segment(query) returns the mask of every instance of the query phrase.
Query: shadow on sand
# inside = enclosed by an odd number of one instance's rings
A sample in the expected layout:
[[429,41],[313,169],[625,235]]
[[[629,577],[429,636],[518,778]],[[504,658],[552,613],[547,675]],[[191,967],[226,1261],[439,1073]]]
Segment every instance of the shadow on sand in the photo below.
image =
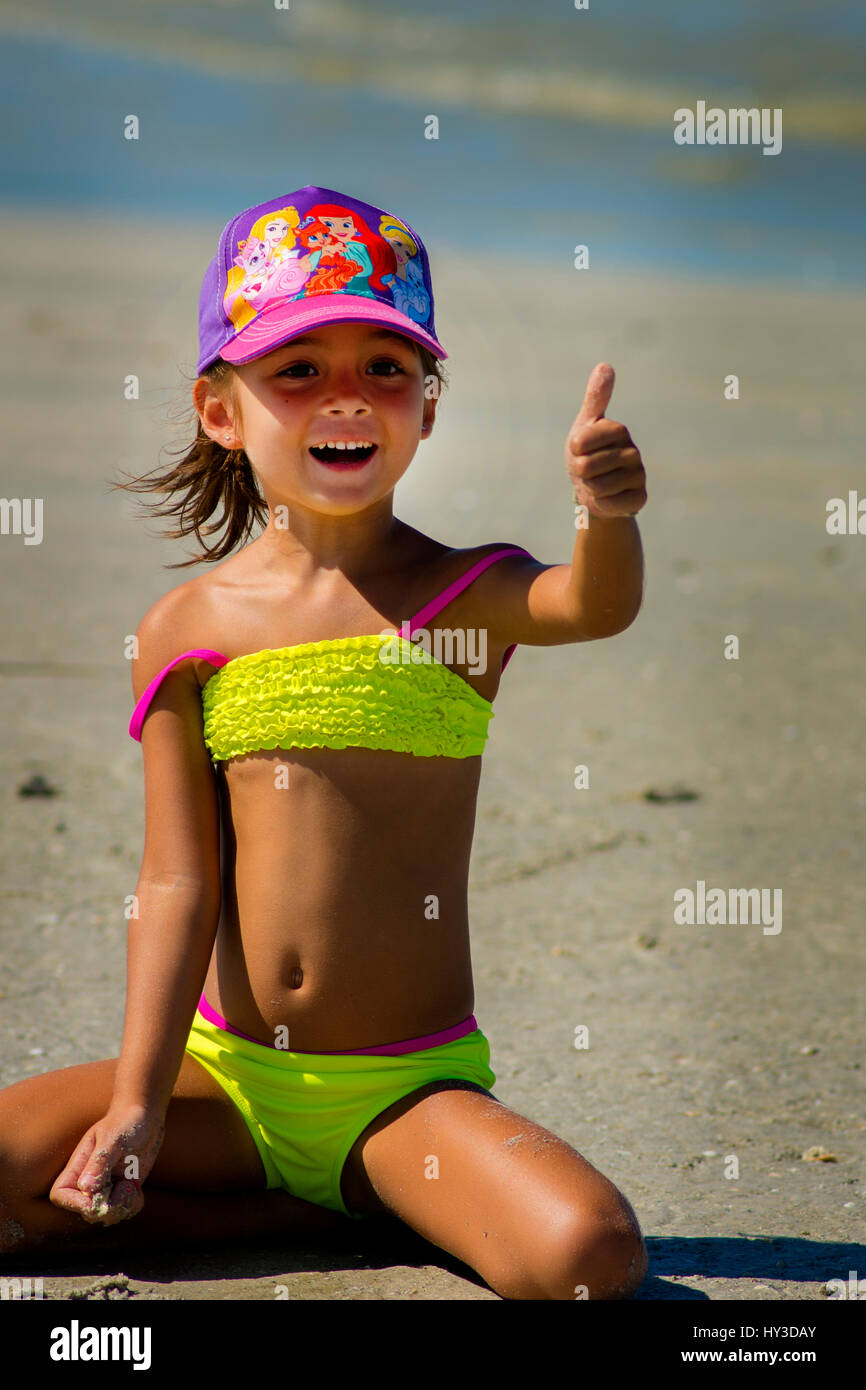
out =
[[[17,1261],[8,1256],[3,1261],[3,1274],[100,1280],[121,1269],[128,1278],[153,1285],[259,1279],[279,1283],[295,1274],[314,1272],[345,1274],[403,1266],[412,1268],[437,1267],[487,1291],[488,1285],[473,1269],[429,1242],[389,1214],[375,1214],[363,1221],[288,1242],[284,1236],[268,1241],[221,1243],[210,1247],[166,1246],[157,1251],[97,1252],[63,1258],[56,1255],[46,1264],[32,1254]],[[668,1281],[688,1278],[823,1283],[830,1279],[848,1280],[850,1270],[866,1270],[866,1245],[853,1242],[824,1242],[800,1238],[741,1235],[737,1237],[649,1237],[646,1242],[650,1258],[649,1274],[635,1297],[639,1300],[706,1300],[706,1292]],[[112,1297],[111,1293],[83,1290],[64,1293],[61,1298]]]

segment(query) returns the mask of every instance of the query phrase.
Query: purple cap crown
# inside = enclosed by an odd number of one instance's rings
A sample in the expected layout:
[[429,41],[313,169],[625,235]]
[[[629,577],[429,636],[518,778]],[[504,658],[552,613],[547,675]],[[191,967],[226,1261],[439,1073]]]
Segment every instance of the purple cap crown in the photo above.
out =
[[219,358],[237,364],[251,361],[317,326],[333,323],[362,321],[402,333],[429,348],[438,359],[448,357],[435,335],[433,295],[428,256],[422,241],[408,224],[379,208],[330,189],[308,186],[248,209],[231,219],[221,233],[218,250],[203,279],[199,312],[199,375]]

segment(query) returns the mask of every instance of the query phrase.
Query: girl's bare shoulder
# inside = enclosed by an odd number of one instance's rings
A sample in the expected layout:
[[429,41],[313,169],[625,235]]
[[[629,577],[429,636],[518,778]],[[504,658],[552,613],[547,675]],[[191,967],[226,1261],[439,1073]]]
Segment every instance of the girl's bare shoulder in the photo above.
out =
[[[416,532],[418,538],[407,574],[407,588],[415,600],[415,606],[432,599],[466,575],[481,561],[501,550],[514,549],[518,544],[513,541],[491,541],[465,547],[455,547]],[[449,604],[448,612],[467,612],[476,606],[480,597],[489,603],[491,595],[496,595],[500,571],[514,561],[525,560],[525,556],[513,555],[487,567],[468,588]]]
[[186,651],[209,648],[220,608],[227,589],[242,578],[245,569],[236,563],[243,557],[237,554],[215,567],[173,587],[154,602],[143,615],[136,631],[141,662],[145,673],[153,668],[152,673]]
[[491,541],[465,547],[455,547],[429,537],[424,536],[423,540],[428,543],[426,550],[419,549],[419,568],[424,568],[425,564],[431,571],[438,571],[445,575],[451,573],[451,577],[457,577],[474,564],[499,550],[510,549],[519,544],[513,541]]
[[[477,563],[502,550],[524,549],[513,541],[494,541],[463,548],[453,549],[442,557],[442,571],[451,579],[459,578]],[[498,564],[489,567],[485,573],[488,577],[488,584],[495,584],[497,572],[501,572],[502,565]],[[516,554],[503,558],[502,564],[506,565],[511,561],[520,562],[527,557]]]

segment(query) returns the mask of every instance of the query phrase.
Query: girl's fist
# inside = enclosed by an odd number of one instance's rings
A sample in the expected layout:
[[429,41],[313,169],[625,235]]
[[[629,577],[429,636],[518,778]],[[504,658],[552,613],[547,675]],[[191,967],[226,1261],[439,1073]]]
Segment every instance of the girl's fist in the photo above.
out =
[[591,371],[582,405],[568,434],[564,451],[566,468],[573,485],[575,502],[586,506],[590,514],[604,518],[635,515],[645,504],[647,499],[645,471],[641,457],[626,427],[606,418],[604,414],[612,394],[615,378],[614,368],[601,362]]

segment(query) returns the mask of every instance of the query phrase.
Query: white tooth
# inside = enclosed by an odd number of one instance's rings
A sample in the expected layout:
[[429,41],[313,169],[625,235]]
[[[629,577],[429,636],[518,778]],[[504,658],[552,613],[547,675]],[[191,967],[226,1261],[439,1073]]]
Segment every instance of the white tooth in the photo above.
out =
[[334,446],[338,449],[345,449],[346,447],[345,441],[336,441]]
[[328,441],[325,447],[330,448],[332,449],[337,447],[334,441]]
[[345,447],[350,450],[354,450],[357,447],[355,442],[347,441]]

